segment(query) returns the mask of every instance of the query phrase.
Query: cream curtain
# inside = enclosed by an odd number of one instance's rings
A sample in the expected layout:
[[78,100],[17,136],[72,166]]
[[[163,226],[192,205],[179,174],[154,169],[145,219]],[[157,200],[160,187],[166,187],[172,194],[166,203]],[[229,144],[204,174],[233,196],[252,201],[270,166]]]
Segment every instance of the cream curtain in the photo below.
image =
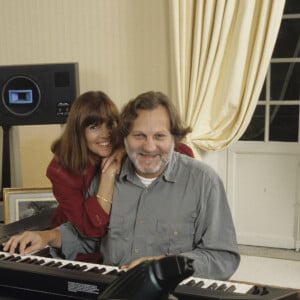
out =
[[186,143],[192,147],[195,153],[200,153],[200,149],[207,151],[216,151],[224,149],[239,139],[249,124],[255,108],[265,77],[277,36],[285,2],[284,0],[169,0],[169,6],[171,35],[171,84],[172,98],[175,102],[184,121],[193,128],[193,132],[188,136]]

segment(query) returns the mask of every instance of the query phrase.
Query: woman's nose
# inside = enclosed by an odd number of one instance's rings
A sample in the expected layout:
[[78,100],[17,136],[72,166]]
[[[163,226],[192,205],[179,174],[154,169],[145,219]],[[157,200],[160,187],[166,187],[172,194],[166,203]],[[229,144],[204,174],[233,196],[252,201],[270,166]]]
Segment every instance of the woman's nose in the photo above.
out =
[[106,137],[110,136],[110,131],[105,123],[100,126],[98,132],[97,130],[98,136],[102,137]]

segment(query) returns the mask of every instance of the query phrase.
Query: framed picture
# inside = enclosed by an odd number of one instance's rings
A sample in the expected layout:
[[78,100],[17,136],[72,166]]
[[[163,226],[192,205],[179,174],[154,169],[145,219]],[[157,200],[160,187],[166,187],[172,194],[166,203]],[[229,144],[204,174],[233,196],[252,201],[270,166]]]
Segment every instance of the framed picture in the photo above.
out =
[[4,223],[6,224],[14,222],[22,219],[28,217],[35,215],[49,208],[55,208],[58,204],[52,192],[52,188],[3,188],[4,210]]

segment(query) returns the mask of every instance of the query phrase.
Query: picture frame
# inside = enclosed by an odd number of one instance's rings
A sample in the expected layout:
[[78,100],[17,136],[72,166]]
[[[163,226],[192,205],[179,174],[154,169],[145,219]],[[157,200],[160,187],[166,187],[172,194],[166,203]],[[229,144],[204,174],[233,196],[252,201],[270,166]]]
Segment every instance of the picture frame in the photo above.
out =
[[47,209],[51,208],[55,208],[58,204],[56,200],[50,187],[43,187],[41,188],[3,188],[4,212],[4,224],[15,222],[27,217],[33,216]]

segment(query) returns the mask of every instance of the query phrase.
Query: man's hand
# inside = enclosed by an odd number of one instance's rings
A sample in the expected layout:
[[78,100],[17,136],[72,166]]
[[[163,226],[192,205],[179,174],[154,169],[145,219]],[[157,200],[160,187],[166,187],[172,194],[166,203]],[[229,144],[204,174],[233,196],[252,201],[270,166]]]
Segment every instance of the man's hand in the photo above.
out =
[[45,231],[26,231],[21,234],[15,235],[11,237],[8,241],[3,244],[3,251],[8,251],[11,255],[17,252],[21,255],[27,255],[33,252],[40,250],[44,248],[48,245],[55,247],[61,247],[61,236],[59,231],[55,230],[47,230]]
[[149,256],[147,257],[142,257],[131,262],[130,264],[121,266],[120,269],[125,270],[129,270],[133,268],[141,263],[145,261],[156,260],[158,260],[163,258],[166,256]]

